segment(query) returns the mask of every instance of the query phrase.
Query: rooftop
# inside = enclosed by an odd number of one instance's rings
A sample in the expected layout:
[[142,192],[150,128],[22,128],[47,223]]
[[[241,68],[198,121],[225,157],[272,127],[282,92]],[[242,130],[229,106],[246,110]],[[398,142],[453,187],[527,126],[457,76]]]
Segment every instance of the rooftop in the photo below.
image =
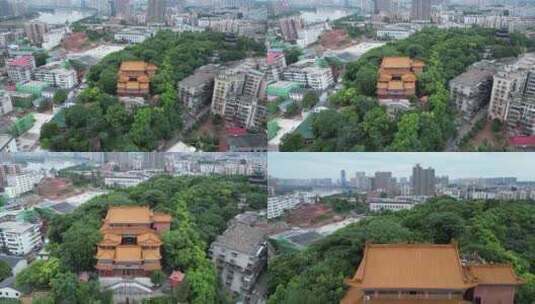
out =
[[471,265],[467,267],[469,271],[474,277],[479,285],[518,285],[523,284],[523,280],[520,279],[515,273],[511,265],[507,264],[481,264],[477,265]]
[[151,212],[148,207],[132,206],[122,206],[120,207],[110,207],[106,216],[105,221],[112,223],[151,223]]
[[464,289],[475,285],[470,279],[461,265],[457,244],[438,245],[428,244],[366,244],[362,260],[353,278],[347,281],[348,285],[364,289],[390,288],[425,289]]
[[408,57],[385,57],[386,58],[383,58],[382,64],[381,66],[385,68],[411,68],[412,62],[412,60]]
[[222,235],[218,236],[214,244],[247,254],[251,255],[255,255],[259,248],[265,240],[265,233],[262,229],[242,223],[238,222],[232,224]]
[[457,84],[465,86],[474,86],[488,79],[493,76],[494,72],[491,69],[472,68],[451,80],[451,84]]

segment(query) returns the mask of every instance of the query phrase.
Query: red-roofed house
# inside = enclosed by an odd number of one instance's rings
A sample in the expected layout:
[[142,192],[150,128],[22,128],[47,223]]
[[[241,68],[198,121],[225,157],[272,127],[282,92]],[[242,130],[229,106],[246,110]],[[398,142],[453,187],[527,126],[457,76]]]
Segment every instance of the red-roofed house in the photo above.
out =
[[21,82],[30,81],[32,76],[32,70],[36,68],[34,57],[30,55],[24,55],[11,59],[6,62],[7,72],[9,77],[12,81],[17,83]]
[[171,275],[169,277],[169,284],[170,284],[172,288],[174,288],[178,286],[183,282],[185,275],[185,274],[180,271],[173,271]]
[[509,144],[515,148],[517,149],[526,150],[535,150],[535,136],[515,136],[509,138]]

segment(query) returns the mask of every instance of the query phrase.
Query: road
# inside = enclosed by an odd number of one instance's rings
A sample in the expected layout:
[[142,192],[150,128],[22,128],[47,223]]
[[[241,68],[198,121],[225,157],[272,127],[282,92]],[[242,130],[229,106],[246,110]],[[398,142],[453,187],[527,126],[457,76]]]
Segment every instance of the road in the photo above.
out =
[[468,122],[460,121],[463,119],[457,118],[456,121],[457,129],[457,133],[456,137],[449,139],[446,148],[446,152],[455,152],[459,151],[459,145],[461,141],[474,127],[476,123],[487,116],[488,110],[488,105],[479,111],[471,121],[467,123]]

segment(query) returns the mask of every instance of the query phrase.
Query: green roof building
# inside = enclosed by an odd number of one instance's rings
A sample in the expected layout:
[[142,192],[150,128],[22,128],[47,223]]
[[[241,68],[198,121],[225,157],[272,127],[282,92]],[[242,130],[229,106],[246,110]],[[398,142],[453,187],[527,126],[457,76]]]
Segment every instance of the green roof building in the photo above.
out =
[[289,98],[289,93],[293,90],[301,88],[301,85],[295,82],[283,81],[278,81],[268,85],[266,89],[266,92],[269,97],[284,98]]
[[36,97],[36,98],[41,97],[42,93],[42,92],[45,88],[49,87],[49,84],[45,82],[39,81],[26,81],[28,82],[17,83],[16,88],[17,92],[25,93],[29,93]]

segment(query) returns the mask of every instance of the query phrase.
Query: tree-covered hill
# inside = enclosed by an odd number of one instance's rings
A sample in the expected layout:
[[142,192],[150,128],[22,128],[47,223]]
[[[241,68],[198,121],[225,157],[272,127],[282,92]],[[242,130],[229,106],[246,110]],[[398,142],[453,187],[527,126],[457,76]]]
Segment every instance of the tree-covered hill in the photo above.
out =
[[432,201],[417,206],[411,210],[383,213],[344,228],[312,245],[304,251],[277,256],[269,261],[269,304],[286,303],[290,304],[305,303],[317,304],[338,303],[345,293],[344,279],[353,275],[361,260],[365,242],[384,243],[398,243],[402,242],[421,243],[448,243],[454,240],[458,241],[462,255],[480,258],[487,262],[504,263],[513,263],[516,272],[528,282],[519,289],[516,300],[518,304],[535,304],[535,203],[522,201],[458,201],[448,198],[437,198]]
[[[65,126],[54,120],[44,125],[41,131],[40,141],[43,147],[55,151],[152,151],[156,149],[160,141],[170,139],[180,131],[182,124],[181,105],[177,97],[176,86],[179,81],[192,74],[195,69],[213,60],[218,63],[242,59],[250,55],[263,55],[265,51],[263,45],[246,38],[239,38],[236,46],[225,43],[223,34],[211,32],[191,33],[176,33],[169,31],[160,31],[153,37],[146,40],[142,43],[130,46],[121,51],[108,55],[99,63],[91,68],[87,75],[89,87],[78,96],[77,104],[65,110]],[[156,64],[159,68],[156,74],[151,81],[151,94],[160,96],[157,104],[139,108],[132,112],[126,110],[116,97],[117,73],[121,62],[127,60],[142,60]]]
[[[172,295],[158,303],[172,303],[183,302],[200,304],[227,303],[228,296],[219,285],[215,267],[206,254],[209,244],[226,229],[228,221],[243,210],[238,207],[238,202],[245,202],[247,206],[244,210],[256,210],[266,207],[267,193],[261,187],[249,184],[246,178],[238,177],[181,177],[159,176],[137,186],[113,192],[96,198],[76,209],[72,214],[49,216],[49,228],[48,235],[50,242],[48,246],[51,256],[50,262],[40,262],[17,275],[17,286],[25,291],[38,290],[50,290],[51,303],[92,303],[78,295],[90,287],[99,290],[95,280],[91,280],[88,286],[77,282],[76,273],[83,271],[94,272],[96,247],[101,238],[99,229],[110,205],[147,205],[154,210],[170,214],[173,218],[171,229],[163,235],[162,262],[164,270],[169,271],[179,269],[186,273],[185,284]],[[102,303],[111,303],[106,300],[101,299]],[[65,290],[65,286],[72,287]],[[64,273],[65,277],[58,275]]]
[[[467,70],[468,66],[482,59],[485,52],[495,58],[517,56],[529,48],[535,48],[535,41],[529,40],[521,34],[512,33],[510,42],[496,37],[496,30],[479,28],[461,29],[441,29],[429,27],[418,32],[406,39],[390,42],[382,47],[371,50],[356,61],[348,64],[344,78],[344,88],[331,97],[331,103],[336,109],[327,110],[315,115],[312,124],[314,138],[312,144],[307,145],[300,134],[294,133],[285,137],[280,147],[281,151],[418,151],[443,151],[449,138],[455,135],[455,109],[449,102],[448,81]],[[390,118],[385,109],[378,104],[376,97],[376,84],[380,62],[384,56],[407,56],[422,60],[427,64],[424,72],[419,78],[417,84],[417,96],[411,98],[414,109]],[[417,100],[422,97],[427,97],[427,103],[421,103]]]

